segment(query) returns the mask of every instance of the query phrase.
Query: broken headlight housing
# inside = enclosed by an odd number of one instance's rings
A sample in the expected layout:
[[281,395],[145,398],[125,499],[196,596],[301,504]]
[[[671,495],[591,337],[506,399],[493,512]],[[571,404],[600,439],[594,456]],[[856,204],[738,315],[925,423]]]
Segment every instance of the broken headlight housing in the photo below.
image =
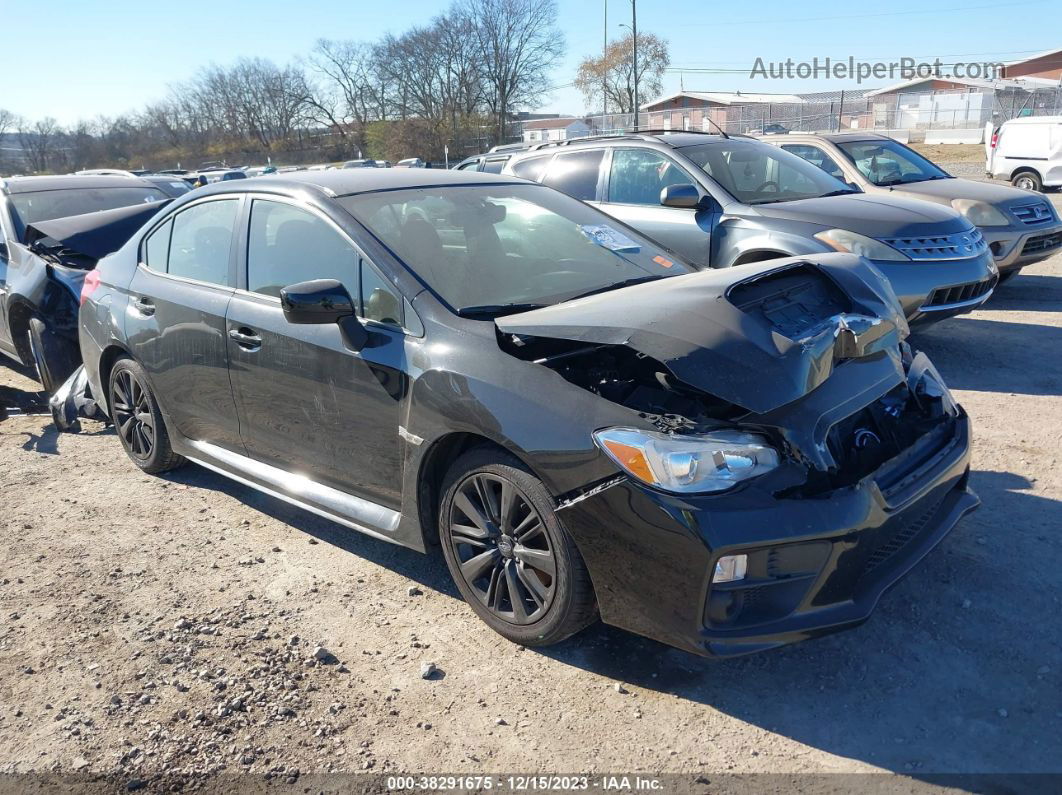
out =
[[779,453],[764,436],[740,431],[724,430],[698,435],[668,434],[629,428],[608,428],[593,433],[597,445],[624,471],[644,483],[665,491],[680,493],[707,493],[723,491],[741,482],[760,475],[777,467],[779,463]]

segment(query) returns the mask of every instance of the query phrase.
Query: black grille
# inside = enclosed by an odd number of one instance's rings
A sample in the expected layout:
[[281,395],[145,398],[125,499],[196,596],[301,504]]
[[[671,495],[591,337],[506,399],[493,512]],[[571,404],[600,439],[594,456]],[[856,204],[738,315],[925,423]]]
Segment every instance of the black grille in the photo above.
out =
[[1044,252],[1062,246],[1062,232],[1055,232],[1035,236],[1028,239],[1023,248],[1022,255]]
[[987,279],[977,282],[973,282],[946,288],[938,288],[932,292],[923,307],[928,308],[944,306],[971,301],[986,295],[994,288],[997,277],[993,276]]
[[1027,225],[1037,226],[1051,223],[1053,220],[1053,213],[1046,203],[1040,202],[1012,207],[1011,211],[1019,221]]
[[887,238],[880,241],[906,254],[910,259],[918,261],[960,259],[974,257],[986,251],[988,247],[979,228],[971,227],[968,231],[954,234],[923,237]]

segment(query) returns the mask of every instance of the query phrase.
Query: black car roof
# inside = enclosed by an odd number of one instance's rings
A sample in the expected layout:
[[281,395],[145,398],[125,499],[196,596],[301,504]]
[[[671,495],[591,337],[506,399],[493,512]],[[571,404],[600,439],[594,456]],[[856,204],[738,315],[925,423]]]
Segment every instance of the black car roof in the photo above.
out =
[[296,188],[308,185],[315,186],[338,196],[385,190],[472,184],[492,184],[503,183],[526,184],[525,180],[500,175],[439,169],[338,169],[326,171],[303,171],[257,177],[252,180],[241,180],[218,183],[196,190],[195,195],[230,192],[255,192],[265,186],[284,186]]
[[14,194],[34,192],[83,188],[91,189],[106,188],[122,188],[137,187],[156,188],[151,183],[138,177],[87,175],[61,175],[57,176],[31,176],[0,179],[0,190],[8,194]]
[[773,141],[778,140],[794,139],[803,136],[818,138],[837,143],[877,140],[892,140],[887,136],[882,134],[867,131],[863,132],[823,133],[812,133],[812,132],[765,136]]

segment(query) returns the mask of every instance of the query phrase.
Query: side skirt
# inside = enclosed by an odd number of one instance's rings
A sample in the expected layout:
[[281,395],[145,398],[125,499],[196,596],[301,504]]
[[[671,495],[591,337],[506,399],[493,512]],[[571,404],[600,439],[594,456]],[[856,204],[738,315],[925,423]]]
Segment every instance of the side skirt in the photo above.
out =
[[375,538],[402,546],[413,546],[395,535],[402,517],[400,512],[361,498],[315,482],[305,476],[291,473],[206,442],[182,439],[178,443],[178,451],[192,462],[258,491]]

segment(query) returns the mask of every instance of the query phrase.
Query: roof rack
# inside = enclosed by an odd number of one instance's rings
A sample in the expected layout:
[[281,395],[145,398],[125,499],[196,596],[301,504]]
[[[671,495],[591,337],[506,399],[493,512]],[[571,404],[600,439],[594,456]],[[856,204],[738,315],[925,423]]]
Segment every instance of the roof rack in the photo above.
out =
[[583,136],[555,141],[542,142],[533,144],[528,147],[528,151],[535,151],[550,147],[556,147],[595,141],[631,139],[636,140],[650,140],[656,136],[672,134],[687,134],[713,136],[721,136],[726,139],[737,137],[746,138],[750,136],[735,134],[728,134],[716,125],[719,132],[696,130],[658,129],[654,128],[632,130],[627,132],[609,133],[591,136]]

